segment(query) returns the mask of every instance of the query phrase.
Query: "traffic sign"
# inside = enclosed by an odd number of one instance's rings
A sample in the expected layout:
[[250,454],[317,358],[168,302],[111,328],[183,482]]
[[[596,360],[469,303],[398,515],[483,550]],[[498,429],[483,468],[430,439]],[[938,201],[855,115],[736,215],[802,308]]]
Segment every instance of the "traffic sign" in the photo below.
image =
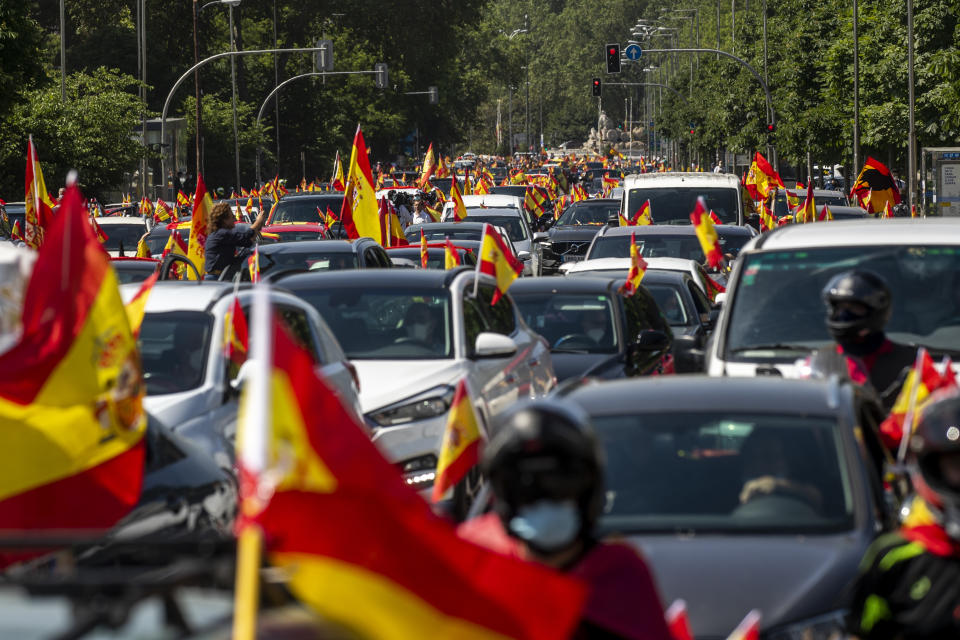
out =
[[636,61],[640,59],[642,55],[642,49],[640,45],[634,44],[630,44],[625,48],[624,53],[627,58],[632,61]]

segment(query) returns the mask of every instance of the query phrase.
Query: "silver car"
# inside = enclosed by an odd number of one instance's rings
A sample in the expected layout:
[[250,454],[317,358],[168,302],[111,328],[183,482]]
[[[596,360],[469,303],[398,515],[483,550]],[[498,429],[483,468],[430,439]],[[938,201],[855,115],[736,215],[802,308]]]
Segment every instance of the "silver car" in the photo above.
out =
[[[237,365],[227,359],[224,348],[226,317],[233,302],[233,284],[217,282],[188,283],[170,281],[158,282],[150,293],[138,341],[140,349],[146,387],[145,409],[170,430],[199,444],[224,468],[233,467],[240,378]],[[270,293],[273,307],[286,321],[295,338],[312,354],[319,372],[339,394],[345,406],[359,413],[358,390],[355,371],[327,325],[313,308],[289,293],[274,290]],[[239,303],[249,318],[252,290],[247,286],[238,290]],[[121,286],[121,292],[126,302],[139,290],[139,284]]]

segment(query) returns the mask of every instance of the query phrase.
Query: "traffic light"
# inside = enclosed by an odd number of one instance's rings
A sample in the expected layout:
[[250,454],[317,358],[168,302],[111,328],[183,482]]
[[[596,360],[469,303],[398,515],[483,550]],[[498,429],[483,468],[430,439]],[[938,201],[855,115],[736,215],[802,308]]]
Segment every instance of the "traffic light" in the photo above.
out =
[[438,93],[438,88],[435,86],[428,86],[428,100],[429,104],[434,105],[438,104],[439,100]]
[[595,97],[599,97],[602,95],[601,90],[601,78],[594,78],[592,82],[592,95]]
[[379,89],[385,89],[389,87],[388,66],[386,63],[378,63],[374,65],[375,75],[374,74],[375,87]]
[[768,123],[766,126],[766,133],[768,134],[772,134],[774,133],[776,129],[776,125],[773,123]]
[[607,73],[621,73],[620,45],[616,43],[613,44],[608,44],[605,49],[607,65]]

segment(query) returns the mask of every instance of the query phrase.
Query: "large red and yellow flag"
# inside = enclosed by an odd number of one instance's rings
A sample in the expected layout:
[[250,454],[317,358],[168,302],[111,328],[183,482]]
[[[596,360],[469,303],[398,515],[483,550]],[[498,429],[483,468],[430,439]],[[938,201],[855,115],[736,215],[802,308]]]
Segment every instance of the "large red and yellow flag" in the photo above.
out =
[[631,265],[625,282],[620,289],[621,293],[628,297],[633,295],[639,287],[648,265],[639,253],[635,238],[635,233],[631,233],[630,253]]
[[345,187],[345,193],[340,218],[349,238],[369,237],[384,245],[384,241],[368,153],[360,126],[358,125],[355,135]]
[[467,216],[466,208],[459,189],[456,176],[453,176],[451,185],[450,196],[451,201],[453,204],[453,220],[456,222],[462,222],[466,220]]
[[879,213],[883,211],[888,203],[893,204],[899,204],[901,200],[899,189],[889,169],[882,163],[869,156],[865,164],[851,189],[851,194],[862,207],[871,213]]
[[[202,176],[198,175],[191,224],[191,231],[188,243],[187,257],[193,262],[199,273],[199,279],[203,279],[205,272],[205,246],[210,216],[213,207],[213,203],[203,181]],[[195,274],[188,268],[187,273],[187,279],[195,279]]]
[[425,155],[420,178],[417,185],[422,189],[426,189],[430,179],[436,170],[436,161],[431,142]]
[[641,206],[632,218],[627,218],[621,213],[618,214],[620,221],[620,226],[633,226],[652,225],[653,223],[651,212],[650,200],[648,198]]
[[780,176],[773,168],[762,154],[756,152],[745,181],[745,186],[752,197],[756,200],[762,200],[766,198],[770,190],[780,188],[787,190]]
[[[353,414],[345,409],[336,393],[317,375],[310,357],[275,321],[268,370],[253,378],[245,390],[243,414],[266,417],[267,435],[243,424],[238,443],[238,459],[254,464],[264,459],[264,473],[246,472],[241,497],[245,518],[262,527],[269,562],[280,568],[292,593],[330,622],[345,629],[350,637],[401,639],[418,637],[551,639],[569,637],[582,612],[583,585],[562,574],[494,552],[460,539],[450,524],[438,516],[402,479],[394,466],[383,459]],[[254,361],[259,355],[260,315],[255,308],[252,330]],[[266,451],[258,456],[246,447],[262,441]]]
[[451,269],[461,265],[461,260],[457,250],[448,237],[445,240],[445,262],[444,260],[445,269]]
[[714,224],[709,215],[703,197],[698,197],[694,211],[690,215],[690,219],[695,228],[695,232],[710,267],[719,268],[723,261],[723,255],[720,249],[719,239]]
[[[85,216],[78,187],[69,186],[41,247],[25,294],[20,341],[0,357],[0,429],[3,433],[3,445],[0,449],[0,528],[23,530],[52,529],[105,529],[114,525],[139,499],[144,457],[143,438],[146,422],[141,403],[143,393],[139,357],[118,289],[117,277]],[[0,556],[0,565],[19,558]]]
[[490,303],[494,306],[512,283],[523,272],[523,264],[512,252],[495,229],[490,224],[485,224],[481,242],[480,251],[477,264],[477,272],[488,274],[496,280],[496,290]]
[[47,191],[42,171],[31,136],[28,142],[28,151],[25,175],[25,210],[24,241],[28,247],[36,249],[42,244],[46,227],[52,222],[54,203]]
[[453,400],[448,413],[446,426],[441,445],[431,499],[436,502],[443,498],[444,494],[466,476],[479,460],[482,434],[473,403],[464,379],[461,379],[457,386]]
[[139,335],[141,326],[145,315],[145,309],[150,292],[157,281],[159,277],[159,271],[155,272],[143,282],[135,295],[125,306],[125,310],[131,331],[135,338]]

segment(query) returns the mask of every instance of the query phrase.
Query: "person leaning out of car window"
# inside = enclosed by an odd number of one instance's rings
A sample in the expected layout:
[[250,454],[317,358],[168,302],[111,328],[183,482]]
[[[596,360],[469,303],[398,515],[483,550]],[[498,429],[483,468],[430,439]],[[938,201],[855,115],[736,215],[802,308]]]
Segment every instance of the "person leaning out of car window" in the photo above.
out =
[[260,230],[266,222],[268,211],[265,207],[251,225],[237,225],[232,209],[228,203],[219,203],[213,207],[208,224],[208,234],[205,246],[206,279],[217,279],[223,270],[238,261],[245,259],[249,252],[245,250],[253,245]]

